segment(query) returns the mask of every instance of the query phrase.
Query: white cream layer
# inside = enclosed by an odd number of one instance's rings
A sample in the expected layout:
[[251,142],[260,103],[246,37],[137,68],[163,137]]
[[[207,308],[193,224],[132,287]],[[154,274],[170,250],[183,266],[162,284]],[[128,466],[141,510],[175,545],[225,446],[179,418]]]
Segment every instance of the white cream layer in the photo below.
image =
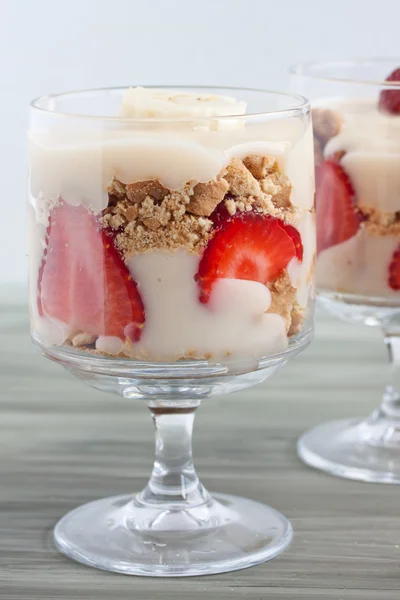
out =
[[29,134],[30,190],[34,198],[42,197],[45,202],[54,201],[61,197],[72,204],[81,204],[98,213],[107,206],[107,188],[114,176],[125,183],[155,178],[170,189],[178,189],[191,180],[203,182],[215,179],[233,155],[264,154],[275,156],[292,183],[292,203],[301,208],[311,209],[314,199],[313,154],[311,123],[307,126],[299,119],[221,119],[213,119],[214,116],[239,115],[246,109],[242,102],[223,96],[207,97],[199,100],[196,94],[189,94],[158,98],[154,97],[155,91],[143,90],[127,91],[123,109],[142,117],[146,115],[145,99],[149,106],[149,111],[157,117],[168,114],[169,118],[187,116],[189,120],[156,122],[115,120],[96,128],[96,121],[70,118],[66,124],[51,120],[48,128]]
[[392,236],[380,237],[370,236],[362,227],[356,235],[342,243],[324,250],[318,257],[317,266],[317,279],[319,290],[323,290],[377,297],[399,297],[399,292],[394,290],[388,285],[389,268],[394,252],[400,247],[400,239]]
[[184,250],[180,250],[174,253],[154,252],[138,255],[128,261],[128,266],[132,275],[138,283],[139,290],[146,308],[146,322],[140,341],[134,348],[134,354],[142,352],[157,360],[171,360],[192,354],[199,356],[209,355],[219,360],[229,355],[236,357],[252,357],[256,358],[284,351],[288,345],[284,319],[276,314],[266,314],[271,302],[270,294],[267,287],[258,282],[224,279],[216,282],[209,304],[205,305],[199,302],[199,288],[194,278],[198,270],[199,257],[191,254]]
[[324,151],[325,156],[329,156],[338,151],[344,150],[347,154],[342,158],[342,163],[351,180],[357,196],[357,202],[361,205],[372,207],[384,212],[395,212],[400,210],[400,116],[390,115],[379,110],[377,104],[377,98],[369,100],[363,99],[342,100],[332,99],[318,103],[339,112],[343,119],[343,127],[339,134],[329,141]]
[[[288,345],[285,323],[281,315],[266,313],[272,300],[267,287],[258,282],[227,279],[220,280],[215,283],[210,303],[204,306],[199,300],[199,288],[194,278],[198,270],[199,257],[183,250],[172,253],[156,251],[136,256],[128,261],[129,270],[136,281],[145,307],[146,320],[140,341],[133,346],[124,347],[122,341],[117,338],[101,336],[96,343],[96,349],[112,354],[117,354],[123,350],[134,357],[159,361],[173,361],[186,356],[211,358],[222,361],[228,357],[237,358],[259,358],[284,351]],[[61,345],[72,332],[67,324],[56,322],[44,317],[39,317],[36,309],[32,313],[33,329],[45,345]],[[36,307],[37,292],[32,289],[32,306]]]

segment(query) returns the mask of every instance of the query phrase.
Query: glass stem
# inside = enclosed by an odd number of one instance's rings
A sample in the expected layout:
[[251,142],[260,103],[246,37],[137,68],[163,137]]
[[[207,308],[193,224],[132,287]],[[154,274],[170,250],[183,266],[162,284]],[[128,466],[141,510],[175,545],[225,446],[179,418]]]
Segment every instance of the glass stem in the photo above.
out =
[[196,401],[184,407],[159,407],[149,406],[155,427],[155,459],[152,473],[146,488],[137,496],[140,502],[147,505],[157,505],[161,507],[164,504],[171,508],[171,504],[175,505],[177,509],[200,505],[208,501],[209,495],[198,479],[193,463],[192,452],[192,436],[195,412],[200,402]]
[[394,317],[383,324],[384,339],[388,350],[389,360],[389,371],[388,382],[385,389],[381,409],[385,416],[390,419],[400,420],[400,333],[400,318]]

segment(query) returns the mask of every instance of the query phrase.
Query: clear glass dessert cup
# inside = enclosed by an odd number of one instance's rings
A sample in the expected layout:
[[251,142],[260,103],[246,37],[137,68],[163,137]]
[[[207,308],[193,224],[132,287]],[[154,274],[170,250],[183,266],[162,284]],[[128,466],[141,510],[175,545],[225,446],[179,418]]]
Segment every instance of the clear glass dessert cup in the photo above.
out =
[[53,534],[57,548],[70,557],[92,567],[133,575],[178,576],[210,574],[245,568],[275,557],[289,544],[292,534],[290,523],[281,513],[256,501],[224,494],[212,495],[201,485],[193,465],[191,440],[195,411],[203,399],[248,388],[266,379],[309,344],[312,337],[315,243],[312,132],[308,102],[301,97],[255,90],[201,88],[147,89],[138,88],[84,91],[40,98],[32,102],[29,147],[30,306],[33,341],[45,356],[57,362],[88,385],[147,403],[155,425],[155,463],[149,482],[142,492],[97,500],[73,510],[59,521]]
[[370,482],[400,483],[400,175],[400,58],[300,65],[292,68],[292,88],[308,95],[312,104],[316,173],[317,249],[317,285],[319,301],[332,313],[345,320],[381,328],[389,353],[388,382],[379,408],[368,417],[335,421],[322,424],[303,435],[298,442],[298,453],[306,463],[339,476]]

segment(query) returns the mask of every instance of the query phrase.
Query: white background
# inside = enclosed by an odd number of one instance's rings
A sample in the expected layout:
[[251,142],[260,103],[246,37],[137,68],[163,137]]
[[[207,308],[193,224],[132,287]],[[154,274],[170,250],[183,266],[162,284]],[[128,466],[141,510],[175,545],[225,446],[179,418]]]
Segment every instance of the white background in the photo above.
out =
[[288,87],[287,68],[291,63],[306,60],[377,56],[400,56],[400,0],[13,0],[0,0],[0,87],[1,91],[0,134],[1,216],[0,282],[24,282],[26,277],[25,210],[25,133],[28,122],[28,103],[33,97],[46,93],[97,86],[152,84],[215,84],[283,89]]

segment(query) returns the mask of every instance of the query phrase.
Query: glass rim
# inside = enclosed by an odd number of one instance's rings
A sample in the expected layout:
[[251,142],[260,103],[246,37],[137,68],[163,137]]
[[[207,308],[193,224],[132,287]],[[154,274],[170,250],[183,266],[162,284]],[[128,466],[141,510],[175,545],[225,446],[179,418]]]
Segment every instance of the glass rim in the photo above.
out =
[[[185,85],[147,85],[143,86],[116,86],[96,88],[89,88],[52,94],[44,94],[33,99],[29,104],[30,108],[45,114],[66,118],[118,122],[124,122],[145,124],[158,123],[178,123],[209,122],[217,119],[225,121],[236,120],[256,120],[263,117],[275,118],[295,116],[299,114],[307,114],[310,109],[310,103],[308,99],[300,94],[259,88],[252,88],[233,86]],[[129,89],[133,87],[142,87],[146,89],[173,90],[184,90],[193,91],[201,89],[212,92],[218,90],[222,92],[252,92],[294,99],[298,101],[298,105],[282,109],[235,115],[178,117],[174,118],[142,118],[119,116],[95,115],[75,113],[70,113],[63,111],[53,110],[39,106],[40,102],[69,96],[105,92],[115,92]]]
[[349,67],[364,66],[388,63],[397,63],[400,67],[400,57],[381,57],[379,58],[361,58],[343,60],[321,61],[311,61],[294,64],[289,67],[289,73],[318,81],[323,81],[339,83],[348,83],[364,85],[377,86],[384,88],[391,89],[400,87],[400,82],[382,80],[356,79],[352,77],[347,77],[330,76],[326,71],[321,73],[313,72],[316,67],[328,69],[334,67]]

